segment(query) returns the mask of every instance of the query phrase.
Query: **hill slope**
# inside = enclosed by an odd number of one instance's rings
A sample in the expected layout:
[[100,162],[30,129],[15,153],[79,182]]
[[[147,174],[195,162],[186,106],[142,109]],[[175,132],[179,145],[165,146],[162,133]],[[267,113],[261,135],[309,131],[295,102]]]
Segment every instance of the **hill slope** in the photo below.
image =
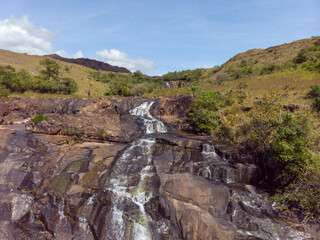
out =
[[[103,97],[106,90],[107,85],[103,82],[95,81],[90,74],[90,72],[96,72],[96,70],[79,65],[58,60],[54,60],[59,64],[60,68],[60,77],[68,77],[74,79],[78,85],[78,90],[76,93],[77,96],[87,96],[87,91],[90,90],[92,97]],[[9,65],[13,67],[18,71],[25,70],[33,76],[39,75],[42,68],[38,62],[48,57],[42,56],[32,55],[17,53],[5,50],[0,50],[0,65],[5,66]],[[39,94],[26,92],[18,95],[24,97],[52,97],[55,95],[49,94]],[[124,73],[115,73],[118,74],[126,74]]]
[[261,66],[267,64],[273,63],[278,64],[282,64],[290,60],[299,53],[300,49],[307,49],[313,45],[317,41],[320,39],[320,37],[313,37],[309,38],[300,40],[289,43],[284,44],[270,47],[265,49],[252,49],[242,53],[236,55],[222,65],[222,69],[226,69],[230,67],[239,65],[243,62],[251,61],[255,63],[256,66]]
[[65,58],[60,56],[56,54],[52,54],[54,55],[49,55],[45,56],[48,57],[52,58],[56,60],[64,61],[65,62],[72,63],[80,65],[97,70],[107,71],[125,73],[129,73],[131,72],[127,69],[123,67],[113,66],[109,64],[99,61],[91,59],[83,58],[79,58],[75,59]]

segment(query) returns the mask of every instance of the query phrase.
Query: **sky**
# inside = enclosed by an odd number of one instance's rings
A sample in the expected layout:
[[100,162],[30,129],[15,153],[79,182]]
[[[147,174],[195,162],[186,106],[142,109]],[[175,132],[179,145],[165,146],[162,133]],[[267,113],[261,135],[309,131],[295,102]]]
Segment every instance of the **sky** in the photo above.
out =
[[103,61],[112,65],[125,67],[133,72],[139,70],[149,75],[161,75],[169,72],[200,68],[208,68],[222,64],[236,54],[254,48],[264,48],[314,36],[320,36],[320,0],[144,0],[57,0],[53,1],[45,0],[0,0],[0,49],[30,54],[41,55],[56,53],[64,57],[75,58],[83,57]]

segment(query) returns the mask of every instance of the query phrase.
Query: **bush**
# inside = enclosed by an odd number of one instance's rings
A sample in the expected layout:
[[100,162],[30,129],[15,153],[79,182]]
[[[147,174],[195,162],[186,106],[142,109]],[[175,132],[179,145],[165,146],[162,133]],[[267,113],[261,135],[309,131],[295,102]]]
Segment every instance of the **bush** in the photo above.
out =
[[266,74],[270,74],[280,69],[280,68],[277,64],[273,63],[272,64],[268,64],[264,66],[259,70],[260,74],[261,75]]
[[309,92],[307,93],[307,97],[313,100],[313,106],[319,113],[320,109],[320,84],[316,84],[311,86]]
[[8,89],[4,88],[6,87],[0,84],[0,98],[7,98],[9,96],[9,92]]
[[289,185],[282,191],[275,195],[274,199],[279,203],[282,210],[289,211],[292,209],[299,212],[300,216],[304,216],[304,222],[310,221],[313,222],[320,222],[320,180],[319,163],[319,159],[317,159],[316,162],[312,163],[307,169],[305,173],[298,179]]
[[78,90],[78,86],[76,82],[73,79],[69,78],[65,78],[60,82],[59,91],[60,92],[65,94],[69,94],[74,93]]
[[43,113],[40,113],[40,114],[36,116],[36,117],[31,120],[35,125],[40,122],[47,120],[48,120],[48,117],[43,115]]
[[297,64],[300,64],[306,62],[308,59],[307,53],[306,49],[302,49],[298,54],[297,56],[293,58],[293,62]]
[[190,109],[188,112],[188,121],[193,129],[198,132],[202,133],[211,134],[217,129],[221,126],[221,120],[219,114],[216,112],[220,109],[232,105],[234,101],[233,101],[231,92],[222,93],[218,91],[214,92],[208,91],[203,91],[203,92],[199,90],[195,92],[195,98],[191,105]]
[[227,73],[220,72],[214,75],[213,76],[213,82],[215,82],[219,85],[221,85],[222,82],[223,84],[223,82],[232,80],[229,74]]
[[311,158],[311,155],[309,151],[309,144],[308,135],[310,131],[309,125],[307,119],[303,118],[294,117],[290,114],[286,113],[282,115],[282,119],[278,128],[275,132],[275,139],[271,143],[271,147],[269,155],[272,163],[276,165],[278,169],[281,169],[281,178],[277,178],[281,180],[280,185],[285,186],[290,183],[299,178],[303,174],[305,169]]
[[198,81],[201,77],[203,73],[201,69],[196,69],[194,70],[186,70],[178,72],[170,72],[164,75],[163,75],[162,79],[165,81],[173,81],[177,80],[192,81]]

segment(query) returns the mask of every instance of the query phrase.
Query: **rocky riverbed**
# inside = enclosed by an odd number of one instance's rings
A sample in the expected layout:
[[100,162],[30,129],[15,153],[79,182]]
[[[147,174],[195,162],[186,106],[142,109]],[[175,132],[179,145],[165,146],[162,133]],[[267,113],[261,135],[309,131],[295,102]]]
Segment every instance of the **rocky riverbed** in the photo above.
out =
[[[263,176],[262,172],[250,156],[240,154],[234,148],[211,138],[189,135],[177,131],[188,130],[188,124],[184,121],[186,113],[191,101],[189,97],[179,98],[145,99],[18,99],[10,101],[0,100],[0,197],[0,239],[169,239],[173,240],[184,239],[190,240],[201,239],[316,239],[317,226],[302,225],[292,219],[284,219],[279,213],[275,204],[269,200],[267,193],[257,187]],[[47,120],[35,124],[30,120],[40,114],[47,116]]]

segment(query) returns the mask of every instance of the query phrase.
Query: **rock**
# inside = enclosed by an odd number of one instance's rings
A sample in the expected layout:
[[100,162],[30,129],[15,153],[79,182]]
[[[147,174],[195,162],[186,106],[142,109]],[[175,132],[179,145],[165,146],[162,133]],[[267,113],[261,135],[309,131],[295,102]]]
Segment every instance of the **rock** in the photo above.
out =
[[164,175],[160,176],[161,182],[159,203],[165,217],[169,218],[173,227],[169,229],[172,234],[176,234],[184,239],[234,239],[235,233],[235,229],[229,221],[226,212],[229,200],[229,192],[226,186],[214,184],[200,177],[195,176],[189,173],[183,173],[185,174]]
[[34,202],[34,200],[32,196],[24,194],[19,194],[21,195],[15,195],[12,199],[12,215],[11,220],[14,222],[20,219],[29,211],[31,207]]
[[192,97],[190,96],[182,96],[178,97],[166,98],[161,98],[157,100],[157,105],[152,109],[151,114],[156,117],[167,123],[172,127],[179,130],[189,130],[189,124],[185,121],[186,117],[186,115],[190,107],[192,101]]

